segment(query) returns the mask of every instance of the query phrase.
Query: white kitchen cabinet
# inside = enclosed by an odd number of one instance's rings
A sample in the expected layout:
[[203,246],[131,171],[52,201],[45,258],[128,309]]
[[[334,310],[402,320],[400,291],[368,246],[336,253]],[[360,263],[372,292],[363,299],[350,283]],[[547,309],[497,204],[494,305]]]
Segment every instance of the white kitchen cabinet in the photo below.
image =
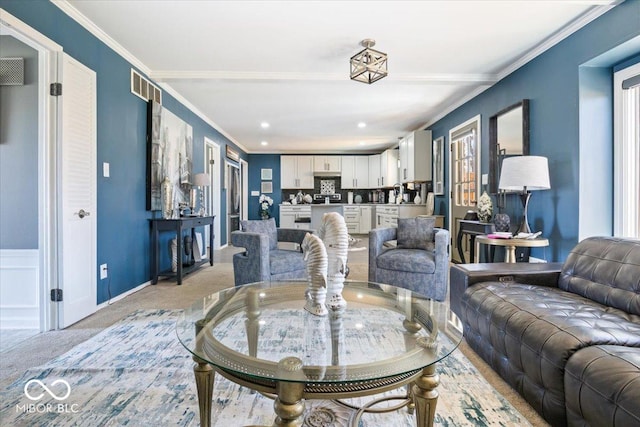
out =
[[376,216],[375,228],[382,228],[397,227],[397,221],[399,214],[399,207],[394,205],[379,205],[375,207]]
[[398,177],[398,161],[399,151],[395,149],[389,149],[380,154],[380,171],[381,187],[391,187],[395,184],[399,182]]
[[368,234],[372,226],[372,206],[354,206],[348,205],[343,207],[343,213],[349,234]]
[[[311,215],[311,205],[280,205],[280,219],[279,226],[280,228],[301,229],[310,229],[310,222],[296,222],[296,220],[303,218],[308,218],[310,221]],[[280,242],[278,244],[279,248],[293,250],[299,250],[299,245],[291,242]]]
[[340,174],[341,172],[341,156],[330,156],[313,156],[313,171],[317,173],[322,173],[327,174],[331,173]]
[[359,233],[360,223],[360,208],[357,206],[343,206],[343,214],[347,228],[349,234],[355,234]]
[[314,189],[313,174],[313,156],[281,156],[281,189]]
[[369,188],[369,161],[368,156],[342,156],[341,161],[341,166],[342,170],[341,175],[341,185],[343,189],[365,189]]
[[359,231],[357,231],[361,234],[368,234],[372,227],[372,210],[373,212],[372,206],[360,206],[359,208],[360,212]]
[[379,205],[375,206],[375,228],[393,227],[397,227],[398,218],[414,218],[426,214],[426,205],[403,204],[398,205]]
[[369,188],[382,188],[381,179],[381,154],[377,154],[375,155],[371,155],[368,157],[369,171]]
[[399,181],[404,183],[409,182],[420,182],[432,180],[432,143],[430,130],[422,130],[413,132],[401,139],[399,147],[400,168],[399,173]]

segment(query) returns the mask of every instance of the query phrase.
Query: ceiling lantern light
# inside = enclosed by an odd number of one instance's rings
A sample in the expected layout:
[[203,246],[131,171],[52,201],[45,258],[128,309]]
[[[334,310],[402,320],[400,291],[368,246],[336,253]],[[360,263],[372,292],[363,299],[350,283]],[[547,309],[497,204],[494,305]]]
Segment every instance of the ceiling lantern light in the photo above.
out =
[[370,84],[383,78],[388,75],[387,66],[387,54],[370,48],[375,45],[375,40],[371,39],[363,39],[360,44],[366,48],[350,58],[350,79],[365,83]]

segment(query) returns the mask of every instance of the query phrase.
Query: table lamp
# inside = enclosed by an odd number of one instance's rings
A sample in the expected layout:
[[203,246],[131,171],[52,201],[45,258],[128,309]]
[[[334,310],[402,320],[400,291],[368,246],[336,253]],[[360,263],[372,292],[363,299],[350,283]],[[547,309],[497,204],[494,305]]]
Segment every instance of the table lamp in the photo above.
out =
[[206,216],[206,211],[204,203],[204,187],[210,186],[210,175],[206,173],[199,173],[194,176],[194,180],[193,185],[199,187],[200,195],[200,216]]
[[528,206],[531,195],[531,191],[550,189],[550,184],[547,158],[539,156],[514,156],[503,159],[499,183],[499,189],[507,191],[519,191],[523,207],[523,215],[521,223],[517,233],[532,233],[528,224]]

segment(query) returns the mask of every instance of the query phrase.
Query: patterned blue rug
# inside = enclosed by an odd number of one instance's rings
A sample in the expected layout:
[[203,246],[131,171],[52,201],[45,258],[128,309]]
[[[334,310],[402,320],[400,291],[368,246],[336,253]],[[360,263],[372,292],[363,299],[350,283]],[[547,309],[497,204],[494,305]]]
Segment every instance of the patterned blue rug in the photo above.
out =
[[[1,393],[0,426],[199,426],[199,420],[192,359],[177,340],[174,329],[179,311],[169,310],[137,311],[136,312],[61,356],[40,367],[31,369]],[[436,426],[530,426],[527,420],[490,386],[461,352],[457,351],[438,366],[441,381],[435,422]],[[214,426],[271,425],[274,419],[273,401],[216,375],[212,419]],[[353,413],[328,401],[307,401],[305,414],[311,414],[305,420],[305,427],[346,426]],[[384,414],[365,414],[360,423],[361,427],[387,426],[402,427],[415,425],[414,417],[402,410]],[[335,421],[329,424],[319,421],[318,413],[329,414]],[[373,398],[352,399],[354,404],[361,404]]]

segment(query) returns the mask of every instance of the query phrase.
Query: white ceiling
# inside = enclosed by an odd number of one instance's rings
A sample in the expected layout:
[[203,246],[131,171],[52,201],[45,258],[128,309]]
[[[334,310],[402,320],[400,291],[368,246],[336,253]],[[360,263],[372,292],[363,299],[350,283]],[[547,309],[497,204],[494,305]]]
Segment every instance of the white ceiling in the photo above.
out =
[[[372,152],[397,144],[398,137],[434,121],[556,42],[606,11],[616,1],[596,0],[399,1],[280,1],[54,0],[56,4],[104,39],[170,93],[191,107],[229,138],[251,153]],[[371,85],[349,80],[349,58],[363,48],[358,43],[365,38],[376,39],[375,48],[388,54],[389,76]],[[271,124],[267,130],[260,127],[262,120]],[[356,127],[361,120],[368,125],[363,129]]]

